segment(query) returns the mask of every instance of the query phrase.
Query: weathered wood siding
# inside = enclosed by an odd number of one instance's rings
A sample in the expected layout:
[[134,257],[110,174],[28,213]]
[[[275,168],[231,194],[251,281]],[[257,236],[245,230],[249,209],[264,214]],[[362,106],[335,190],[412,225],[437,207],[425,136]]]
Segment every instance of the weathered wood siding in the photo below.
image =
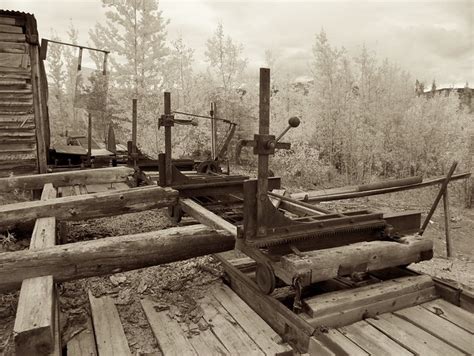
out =
[[[49,133],[46,105],[40,91],[33,87],[32,78],[32,54],[39,49],[36,22],[33,15],[18,12],[0,11],[0,177],[37,173],[46,169],[47,144]],[[43,67],[38,65],[39,80],[37,86],[47,89]],[[43,129],[38,130],[39,122]],[[35,111],[35,102],[37,102],[37,108]],[[47,128],[47,133],[43,128]]]

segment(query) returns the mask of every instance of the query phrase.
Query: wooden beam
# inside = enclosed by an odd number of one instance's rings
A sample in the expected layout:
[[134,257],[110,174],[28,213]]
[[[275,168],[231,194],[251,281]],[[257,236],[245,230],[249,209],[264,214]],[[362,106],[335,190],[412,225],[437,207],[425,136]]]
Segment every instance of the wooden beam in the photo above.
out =
[[198,221],[202,224],[214,229],[227,231],[235,237],[237,236],[237,227],[222,218],[214,213],[203,207],[194,201],[190,199],[180,199],[179,203],[183,211]]
[[385,299],[398,297],[424,288],[434,287],[434,283],[430,276],[424,275],[414,276],[398,278],[357,288],[327,293],[313,297],[304,300],[304,305],[307,312],[311,317],[316,317],[330,314],[345,310],[369,305]]
[[235,240],[233,236],[226,232],[212,230],[202,225],[192,225],[132,235],[118,236],[88,241],[66,244],[38,250],[28,250],[0,253],[0,291],[18,288],[23,279],[49,275],[53,276],[55,281],[59,282],[137,269],[230,250],[234,248]]
[[124,167],[110,167],[108,168],[104,168],[83,170],[44,174],[40,174],[21,176],[15,176],[3,178],[0,178],[0,191],[11,191],[15,189],[30,190],[41,189],[46,183],[52,183],[55,187],[70,186],[80,184],[86,185],[91,184],[99,184],[110,183],[125,182],[129,176],[133,175],[134,171],[132,168]]
[[48,201],[34,201],[11,204],[0,206],[0,227],[9,227],[39,218],[53,216],[60,220],[82,220],[129,213],[175,205],[178,199],[178,192],[169,188],[147,186],[121,191],[114,191],[97,193],[78,196],[71,196],[59,198]]
[[[59,311],[57,303],[54,283],[52,275],[34,278],[26,279],[22,282],[14,328],[15,351],[17,355],[21,355],[44,354],[53,352],[55,348],[55,335],[59,326],[55,321]],[[36,250],[54,246],[56,242],[56,219],[53,217],[37,218],[30,243],[30,250]],[[44,186],[41,198],[44,201],[55,198],[57,193],[55,188],[49,183]]]
[[412,306],[422,303],[430,301],[439,297],[434,287],[429,287],[417,291],[390,298],[382,299],[381,300],[368,305],[356,306],[350,309],[345,310],[309,319],[308,322],[316,328],[323,326],[328,327],[339,327],[349,325],[369,317],[376,317],[382,314]]
[[343,275],[348,275],[354,272],[364,272],[413,263],[432,258],[433,242],[417,235],[402,237],[399,242],[389,241],[372,241],[355,243],[345,246],[313,251],[304,252],[304,258],[295,254],[289,254],[282,257],[280,261],[276,265],[282,270],[286,271],[287,275],[278,276],[289,284],[293,283],[290,276],[304,275],[312,283],[326,280]]
[[111,356],[115,355],[132,356],[125,334],[117,309],[112,299],[108,296],[104,296],[96,299],[89,290],[89,298],[97,345],[98,353],[100,355]]

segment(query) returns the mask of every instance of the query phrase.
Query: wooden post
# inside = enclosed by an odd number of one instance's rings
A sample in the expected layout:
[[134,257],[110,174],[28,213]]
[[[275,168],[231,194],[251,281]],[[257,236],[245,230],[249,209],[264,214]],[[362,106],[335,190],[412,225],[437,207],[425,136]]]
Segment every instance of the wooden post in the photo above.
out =
[[39,173],[47,173],[47,161],[48,147],[46,147],[46,139],[47,133],[44,131],[46,130],[45,123],[41,106],[41,96],[40,75],[38,46],[30,45],[31,61],[31,80],[33,95],[34,115],[36,128],[37,154],[38,169]]
[[[266,227],[263,223],[265,213],[263,203],[267,196],[268,186],[268,176],[269,154],[258,154],[258,177],[257,200],[257,220],[259,228],[258,234],[266,235]],[[269,135],[270,117],[270,69],[266,68],[260,68],[260,78],[259,101],[259,135]]]
[[424,232],[431,218],[434,213],[441,198],[444,194],[447,189],[450,180],[457,166],[458,162],[454,161],[448,173],[441,186],[437,196],[420,230],[419,234],[422,235]]
[[132,153],[133,163],[135,170],[137,167],[137,100],[135,97],[132,101]]
[[450,214],[449,207],[449,200],[448,189],[447,187],[443,195],[443,196],[444,217],[446,244],[446,248],[447,256],[448,258],[452,257],[452,244],[449,227]]
[[87,159],[87,163],[90,168],[91,165],[91,159],[92,141],[92,116],[90,112],[88,114],[88,142]]
[[[165,125],[165,161],[166,163],[165,168],[166,185],[172,185],[172,151],[171,130],[171,126]],[[171,115],[171,100],[169,92],[164,92],[164,115]]]
[[211,159],[213,160],[217,158],[217,146],[216,148],[217,140],[217,130],[215,118],[216,112],[216,106],[214,102],[211,102],[210,117],[211,115]]

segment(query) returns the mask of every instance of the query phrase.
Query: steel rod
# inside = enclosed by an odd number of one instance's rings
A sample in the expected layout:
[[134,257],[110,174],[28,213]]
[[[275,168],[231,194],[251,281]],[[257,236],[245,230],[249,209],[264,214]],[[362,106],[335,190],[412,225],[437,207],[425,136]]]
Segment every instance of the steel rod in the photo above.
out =
[[[322,195],[314,197],[310,197],[306,196],[307,197],[300,199],[306,202],[317,202],[350,199],[361,197],[384,194],[397,192],[407,190],[421,188],[441,183],[444,181],[445,177],[441,177],[443,178],[439,178],[423,181],[425,182],[410,185],[393,187],[387,188],[375,189],[377,190],[359,191]],[[471,173],[466,172],[458,174],[452,176],[450,180],[456,180],[469,178],[471,175]]]
[[106,53],[110,53],[110,51],[84,46],[59,41],[47,39],[44,39],[44,40],[49,42],[63,45],[84,49],[101,52]]
[[[173,111],[173,114],[177,114],[182,115],[199,118],[202,118],[212,120],[212,117],[210,116],[200,115],[189,113],[178,111]],[[227,119],[220,118],[218,117],[214,117],[215,122],[216,121],[220,121],[231,124],[235,124],[234,122]]]

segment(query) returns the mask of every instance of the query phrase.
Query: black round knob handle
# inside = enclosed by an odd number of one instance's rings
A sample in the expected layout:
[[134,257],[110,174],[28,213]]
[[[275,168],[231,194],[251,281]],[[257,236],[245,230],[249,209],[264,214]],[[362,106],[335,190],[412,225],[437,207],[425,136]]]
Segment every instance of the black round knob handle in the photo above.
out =
[[300,120],[299,118],[295,116],[296,117],[292,117],[288,120],[288,124],[292,127],[295,128],[299,126],[300,124]]

